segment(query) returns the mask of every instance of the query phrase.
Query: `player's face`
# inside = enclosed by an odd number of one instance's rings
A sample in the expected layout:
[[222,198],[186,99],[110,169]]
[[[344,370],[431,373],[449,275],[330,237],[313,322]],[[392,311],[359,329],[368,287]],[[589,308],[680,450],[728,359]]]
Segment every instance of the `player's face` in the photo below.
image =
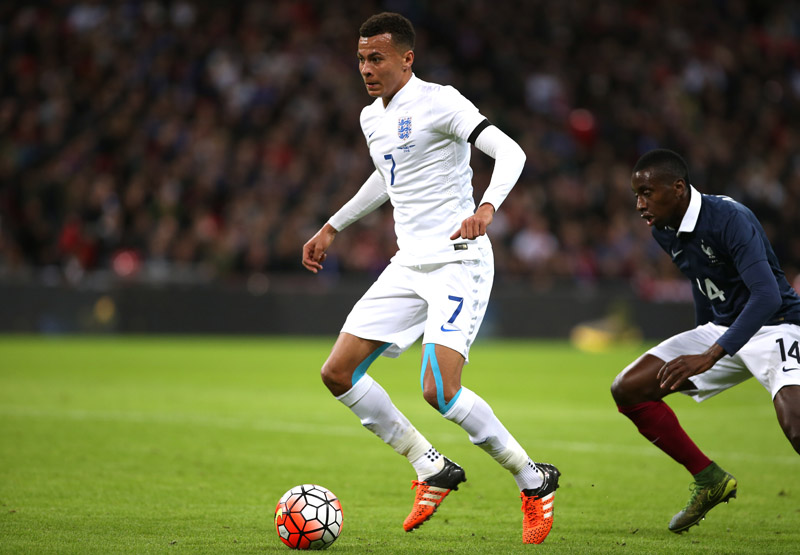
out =
[[646,169],[634,173],[632,177],[632,189],[636,198],[636,209],[649,226],[655,226],[660,229],[666,227],[678,228],[686,209],[685,199],[687,191],[683,179],[672,181],[658,180],[651,170]]
[[414,52],[410,50],[402,52],[394,44],[389,33],[383,34],[370,37],[359,37],[358,50],[359,69],[369,95],[375,98],[382,98],[385,107],[391,99],[410,78]]

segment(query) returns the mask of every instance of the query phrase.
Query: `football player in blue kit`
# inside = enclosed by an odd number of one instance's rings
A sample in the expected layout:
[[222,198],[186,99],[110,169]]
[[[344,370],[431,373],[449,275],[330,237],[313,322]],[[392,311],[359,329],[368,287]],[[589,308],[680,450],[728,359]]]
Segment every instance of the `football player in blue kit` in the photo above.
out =
[[[357,53],[359,69],[368,94],[376,100],[362,110],[360,122],[375,170],[355,195],[304,245],[302,263],[309,271],[318,272],[337,233],[389,200],[392,206],[399,249],[388,266],[350,312],[322,370],[322,380],[334,396],[360,418],[362,424],[409,461],[417,474],[415,504],[402,526],[409,532],[419,527],[431,517],[448,494],[467,478],[462,467],[440,454],[393,404],[386,391],[366,371],[377,356],[397,357],[422,335],[423,349],[420,381],[425,401],[468,433],[468,438],[512,474],[522,497],[523,543],[542,543],[552,528],[554,495],[560,473],[553,465],[534,462],[479,395],[460,384],[462,371],[486,311],[493,279],[493,255],[487,231],[494,214],[516,182],[524,166],[525,154],[516,142],[491,123],[457,89],[423,81],[412,73],[415,33],[411,22],[397,13],[383,13],[371,17],[360,27]],[[496,160],[489,185],[476,210],[471,181],[470,154],[472,145]]]
[[618,375],[610,389],[619,411],[633,421],[641,434],[683,466],[695,477],[689,503],[671,519],[668,529],[679,534],[701,521],[711,508],[736,496],[737,479],[708,458],[688,436],[663,398],[677,390],[700,402],[754,376],[770,392],[780,425],[795,450],[800,454],[800,298],[789,284],[760,223],[748,208],[728,197],[702,194],[690,184],[687,165],[679,154],[662,148],[644,154],[633,167],[632,186],[638,212],[652,229],[652,235],[684,275],[691,281],[695,304],[696,327],[668,339],[642,355]]

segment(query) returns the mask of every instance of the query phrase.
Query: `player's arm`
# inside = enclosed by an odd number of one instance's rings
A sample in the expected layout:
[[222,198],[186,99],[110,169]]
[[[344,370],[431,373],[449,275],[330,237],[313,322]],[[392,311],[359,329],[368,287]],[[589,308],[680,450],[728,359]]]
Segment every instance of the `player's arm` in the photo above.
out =
[[779,288],[768,262],[763,245],[754,227],[740,217],[735,216],[730,219],[722,232],[722,238],[730,253],[741,278],[749,291],[749,297],[743,308],[726,332],[706,351],[698,355],[685,355],[667,363],[659,370],[658,377],[661,381],[661,387],[674,390],[689,377],[706,371],[725,355],[732,355],[739,351],[770,318],[780,306],[782,301]]
[[522,171],[526,158],[525,153],[517,143],[497,127],[484,120],[472,133],[469,138],[469,142],[473,143],[478,149],[495,159],[495,163],[490,183],[474,215],[464,220],[459,228],[449,239],[456,239],[460,238],[472,239],[485,234],[488,226],[492,222],[494,213],[505,199],[517,181]]
[[366,181],[355,195],[330,218],[328,223],[338,231],[342,230],[367,214],[373,211],[387,201],[389,197],[385,182],[379,171],[375,170]]
[[779,286],[770,266],[760,231],[743,213],[737,211],[726,222],[721,232],[721,238],[731,257],[741,279],[749,291],[749,296],[743,308],[729,328],[716,342],[731,356],[740,350],[773,315],[781,307],[782,299]]
[[314,273],[322,269],[322,264],[326,257],[326,253],[337,233],[384,203],[389,198],[383,178],[376,170],[366,181],[355,195],[327,221],[320,230],[304,245],[302,255],[302,263],[305,268]]
[[766,259],[762,259],[741,272],[741,277],[750,292],[749,298],[743,309],[729,328],[717,341],[727,354],[734,354],[752,338],[755,334],[771,317],[780,308],[782,300],[778,284]]
[[657,375],[662,388],[676,390],[686,379],[710,369],[716,362],[726,355],[733,355],[764,325],[780,306],[781,302],[780,291],[767,261],[763,259],[741,272],[742,279],[750,291],[750,296],[744,308],[730,327],[716,342],[703,353],[696,355],[684,355],[666,363],[659,371]]

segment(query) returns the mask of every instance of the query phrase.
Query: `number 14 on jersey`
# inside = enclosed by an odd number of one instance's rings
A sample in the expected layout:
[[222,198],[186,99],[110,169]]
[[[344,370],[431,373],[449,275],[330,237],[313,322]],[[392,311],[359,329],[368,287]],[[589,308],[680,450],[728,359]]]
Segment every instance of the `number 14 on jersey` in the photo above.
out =
[[710,278],[705,278],[704,283],[705,284],[701,283],[700,278],[696,278],[698,288],[701,293],[706,296],[709,300],[713,300],[718,298],[722,301],[726,300],[724,291],[720,290],[713,282]]

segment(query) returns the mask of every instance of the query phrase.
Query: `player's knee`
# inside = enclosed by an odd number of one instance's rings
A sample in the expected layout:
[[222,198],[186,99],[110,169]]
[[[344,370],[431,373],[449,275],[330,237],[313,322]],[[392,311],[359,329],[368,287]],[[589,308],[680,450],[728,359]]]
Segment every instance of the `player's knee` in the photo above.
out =
[[620,373],[613,381],[610,390],[612,396],[617,405],[623,406],[633,403],[628,402],[629,398],[628,383],[624,376],[624,373]]
[[345,372],[329,359],[323,365],[321,369],[321,378],[323,382],[333,395],[337,396],[345,394],[352,386],[350,373]]
[[632,405],[647,401],[657,399],[650,392],[642,388],[640,381],[632,379],[626,372],[621,372],[614,380],[610,388],[613,399],[618,406],[625,406]]
[[611,386],[611,393],[614,400],[618,406],[627,406],[649,401],[656,401],[662,399],[665,394],[660,388],[658,380],[651,378],[648,374],[641,372],[631,372],[629,368],[621,372],[614,380]]
[[334,386],[336,382],[334,376],[335,376],[327,362],[321,367],[320,376],[323,382],[329,389]]
[[439,408],[439,403],[436,388],[425,387],[423,390],[423,397],[427,403],[438,410]]
[[426,385],[423,389],[423,397],[428,404],[443,414],[447,410],[451,402],[458,393],[461,388],[460,384],[444,386],[442,389],[438,389],[437,386],[430,386]]

